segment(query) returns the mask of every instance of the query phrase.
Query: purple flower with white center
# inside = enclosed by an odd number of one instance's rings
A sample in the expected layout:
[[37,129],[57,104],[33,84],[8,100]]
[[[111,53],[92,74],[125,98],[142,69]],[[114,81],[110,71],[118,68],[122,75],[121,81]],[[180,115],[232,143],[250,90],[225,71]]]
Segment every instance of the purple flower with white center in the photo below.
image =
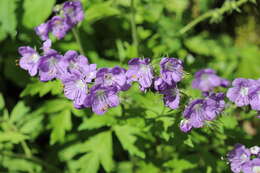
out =
[[63,11],[64,15],[66,18],[67,23],[70,25],[74,25],[83,20],[84,18],[84,13],[82,5],[80,1],[68,1],[64,3],[63,7]]
[[216,75],[216,71],[215,71],[211,69],[203,69],[195,73],[195,78],[192,82],[192,87],[196,89],[198,89],[204,92],[208,92],[211,91],[216,87],[222,86],[223,87],[227,87],[229,85],[229,81],[220,77]]
[[65,73],[66,73],[66,66],[64,67],[60,62],[62,58],[63,57],[56,52],[57,51],[51,50],[52,51],[48,51],[48,53],[42,57],[40,61],[39,68],[40,80],[43,81],[47,81],[51,80],[55,78],[60,78],[58,77]]
[[169,85],[171,85],[178,82],[182,79],[183,75],[183,64],[181,60],[174,58],[163,58],[160,63],[161,70],[160,71],[162,79]]
[[153,75],[153,70],[150,64],[150,59],[148,58],[143,59],[139,58],[133,58],[128,62],[129,68],[127,72],[126,73],[127,79],[128,77],[128,82],[136,81],[139,82],[141,90],[143,91],[150,87],[152,85]]
[[239,107],[249,105],[250,101],[249,94],[254,87],[251,86],[254,86],[254,80],[241,78],[237,78],[232,82],[232,86],[234,87],[228,89],[227,93],[227,97]]
[[231,166],[231,170],[235,173],[240,173],[244,164],[250,161],[250,157],[251,155],[250,150],[245,147],[245,146],[240,144],[236,144],[234,149],[228,153],[228,159],[230,163]]
[[128,89],[130,85],[127,84],[126,75],[126,70],[117,66],[113,68],[103,68],[99,69],[96,76],[95,83],[97,85],[99,84],[105,87],[109,87],[113,86],[118,88],[118,90],[122,90],[124,91]]
[[66,34],[67,32],[70,28],[70,26],[66,23],[65,19],[59,16],[55,16],[49,21],[50,23],[51,30],[53,34],[53,35],[59,39],[63,38]]
[[255,110],[260,111],[260,80],[255,80],[257,81],[254,81],[249,94],[249,101],[252,109]]
[[49,36],[48,35],[51,29],[50,27],[50,23],[48,21],[47,23],[43,23],[40,25],[36,27],[35,26],[35,31],[38,36],[43,40],[45,40],[49,39]]
[[41,57],[36,51],[36,50],[28,46],[22,46],[24,47],[19,47],[19,52],[22,56],[20,60],[19,59],[19,64],[22,69],[28,70],[28,71],[31,76],[35,76],[37,74],[38,70],[39,64]]
[[243,173],[260,173],[260,158],[256,158],[246,163],[242,166],[242,169]]
[[90,89],[90,93],[89,94],[85,100],[85,102],[84,106],[88,107],[92,107],[92,111],[96,113],[97,114],[103,114],[111,107],[115,107],[119,105],[119,98],[117,95],[117,88],[115,87],[104,87],[100,85],[95,85]]
[[81,75],[75,74],[71,74],[67,79],[63,79],[64,89],[64,93],[67,98],[74,101],[74,105],[79,105],[77,106],[83,105],[85,100],[87,96],[88,88],[86,81],[83,79]]
[[197,99],[192,101],[185,109],[183,113],[183,115],[185,119],[181,122],[180,127],[183,132],[187,132],[193,128],[199,128],[203,126],[206,120],[207,121],[211,121],[215,119],[217,115],[219,115],[223,110],[225,106],[224,98],[224,94],[222,93],[212,93],[211,95],[204,99]]

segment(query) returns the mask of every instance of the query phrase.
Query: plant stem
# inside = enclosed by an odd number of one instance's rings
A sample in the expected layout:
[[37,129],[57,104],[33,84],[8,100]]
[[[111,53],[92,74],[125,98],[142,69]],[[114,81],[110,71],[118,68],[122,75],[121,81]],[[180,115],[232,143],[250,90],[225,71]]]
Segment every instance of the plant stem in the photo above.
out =
[[22,154],[15,154],[10,152],[0,151],[0,155],[11,157],[22,159],[26,160],[31,161],[40,165],[41,165],[47,169],[45,170],[49,170],[46,172],[53,173],[61,173],[61,171],[59,169],[52,165],[44,161],[32,156],[30,157],[27,156]]
[[73,28],[72,31],[76,41],[79,47],[79,50],[82,55],[85,55],[83,47],[79,36],[78,31],[76,28]]
[[215,14],[223,15],[225,13],[236,8],[237,8],[245,3],[251,1],[249,0],[238,0],[240,1],[235,1],[233,5],[232,3],[232,6],[223,6],[220,8],[214,9],[207,12],[197,18],[189,23],[184,27],[180,30],[180,33],[181,35],[185,33],[189,30],[196,26],[199,23],[207,19],[212,17]]
[[131,10],[131,19],[130,17],[131,25],[132,37],[133,45],[135,46],[136,50],[137,56],[139,56],[139,45],[138,41],[137,30],[135,18],[135,11],[134,4],[134,0],[131,0],[130,8]]

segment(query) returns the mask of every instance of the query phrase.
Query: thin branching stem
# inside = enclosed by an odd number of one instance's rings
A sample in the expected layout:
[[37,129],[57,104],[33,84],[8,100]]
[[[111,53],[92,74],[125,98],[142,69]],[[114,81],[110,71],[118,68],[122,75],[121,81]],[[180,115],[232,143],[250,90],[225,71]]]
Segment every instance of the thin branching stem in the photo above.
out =
[[194,20],[189,23],[180,30],[180,33],[181,35],[185,33],[194,27],[199,23],[205,20],[214,16],[215,14],[222,15],[225,13],[230,11],[236,9],[247,2],[251,1],[249,0],[241,0],[237,1],[234,1],[231,6],[224,5],[220,8],[214,9],[207,12],[198,17]]
[[131,0],[130,8],[131,10],[131,19],[130,17],[131,24],[132,36],[133,44],[135,47],[137,52],[137,56],[139,56],[139,43],[138,39],[137,30],[135,18],[135,13],[134,0]]
[[76,41],[79,47],[79,50],[82,55],[85,55],[85,53],[81,42],[77,28],[73,28],[72,31]]

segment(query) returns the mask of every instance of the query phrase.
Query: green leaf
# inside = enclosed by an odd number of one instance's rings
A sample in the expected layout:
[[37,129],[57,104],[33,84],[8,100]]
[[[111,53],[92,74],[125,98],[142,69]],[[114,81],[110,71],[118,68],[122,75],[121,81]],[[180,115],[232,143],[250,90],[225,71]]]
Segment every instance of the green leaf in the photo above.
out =
[[4,99],[2,93],[0,93],[0,110],[2,110],[4,108],[5,104]]
[[21,102],[18,102],[12,111],[10,117],[10,121],[13,122],[17,122],[23,118],[23,116],[24,116],[28,113],[30,109],[29,108],[25,106],[24,102],[20,101]]
[[113,16],[121,13],[120,12],[117,8],[116,8],[112,6],[112,1],[107,1],[109,2],[104,2],[96,4],[91,5],[90,8],[87,9],[85,13],[87,23],[94,22],[98,20],[106,17]]
[[241,57],[241,61],[239,64],[238,69],[238,73],[239,77],[250,78],[255,78],[260,75],[260,70],[259,68],[260,64],[259,53],[260,55],[260,50],[257,46],[253,45],[244,48],[240,50]]
[[110,116],[99,116],[95,115],[90,118],[88,118],[84,119],[83,123],[79,126],[79,130],[90,130],[99,128],[105,126],[111,126],[116,123],[116,121],[114,117]]
[[27,139],[28,137],[18,132],[11,131],[5,132],[1,132],[0,130],[0,142],[9,142],[17,144],[18,143]]
[[137,140],[137,136],[135,135],[141,134],[141,133],[140,129],[128,125],[120,126],[116,125],[114,128],[116,135],[121,143],[124,149],[128,151],[131,155],[135,155],[141,157],[141,158],[145,158],[145,153],[142,151],[136,146],[135,147],[135,143]]
[[23,18],[23,23],[26,27],[31,28],[33,28],[44,22],[50,15],[52,13],[53,7],[55,3],[55,0],[24,0],[23,6],[25,12]]
[[2,40],[5,37],[4,34],[5,33],[9,34],[14,37],[16,34],[16,30],[17,22],[15,13],[16,7],[16,1],[18,0],[0,0],[0,31],[2,34]]
[[186,170],[188,170],[196,167],[196,164],[194,164],[188,161],[189,160],[179,159],[175,159],[171,160],[165,163],[164,166],[170,167],[174,169],[174,173],[182,173]]
[[41,97],[49,93],[51,93],[53,95],[57,95],[62,93],[62,84],[59,80],[55,80],[53,81],[43,82],[37,81],[34,83],[28,84],[25,89],[24,89],[20,95],[22,97],[29,95],[33,96],[37,94]]
[[113,170],[114,166],[113,156],[112,141],[112,135],[110,131],[106,131],[98,134],[92,137],[88,140],[85,143],[82,149],[83,151],[88,152],[78,160],[79,164],[81,165],[80,172],[85,173],[85,172],[90,173],[96,173],[98,170],[100,164],[102,165],[106,172],[110,172]]
[[52,128],[50,144],[53,144],[57,142],[63,142],[64,140],[65,135],[66,131],[67,131],[71,130],[72,126],[71,119],[71,114],[70,110],[65,109],[65,110],[55,115],[52,115],[51,119],[51,123],[50,124]]

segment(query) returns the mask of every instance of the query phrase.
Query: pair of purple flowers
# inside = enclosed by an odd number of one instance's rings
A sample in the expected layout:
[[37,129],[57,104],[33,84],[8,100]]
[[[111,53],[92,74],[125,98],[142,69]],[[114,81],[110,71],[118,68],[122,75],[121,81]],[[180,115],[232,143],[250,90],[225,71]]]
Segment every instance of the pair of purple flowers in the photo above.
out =
[[259,173],[260,171],[260,147],[256,146],[249,148],[249,149],[245,147],[246,146],[240,144],[236,144],[233,150],[228,153],[228,160],[230,164],[231,168],[231,170],[235,173],[241,173],[239,172],[248,173]]
[[52,32],[52,33],[56,38],[60,39],[64,37],[68,31],[78,23],[84,19],[84,13],[82,5],[80,1],[67,1],[60,7],[58,7],[56,11],[57,15],[53,16],[51,19],[35,28],[35,30],[37,34],[42,40],[46,40],[49,39],[49,33]]
[[199,128],[203,126],[207,121],[211,121],[215,119],[224,109],[225,107],[225,103],[224,99],[225,95],[224,93],[214,93],[213,90],[217,87],[226,87],[229,85],[229,81],[218,76],[214,70],[210,69],[203,69],[195,73],[195,78],[192,83],[192,87],[196,89],[198,89],[202,91],[204,96],[206,96],[205,98],[197,99],[191,101],[184,111],[183,114],[184,119],[182,120],[180,124],[180,128],[183,132],[187,132],[191,130],[193,128]]

